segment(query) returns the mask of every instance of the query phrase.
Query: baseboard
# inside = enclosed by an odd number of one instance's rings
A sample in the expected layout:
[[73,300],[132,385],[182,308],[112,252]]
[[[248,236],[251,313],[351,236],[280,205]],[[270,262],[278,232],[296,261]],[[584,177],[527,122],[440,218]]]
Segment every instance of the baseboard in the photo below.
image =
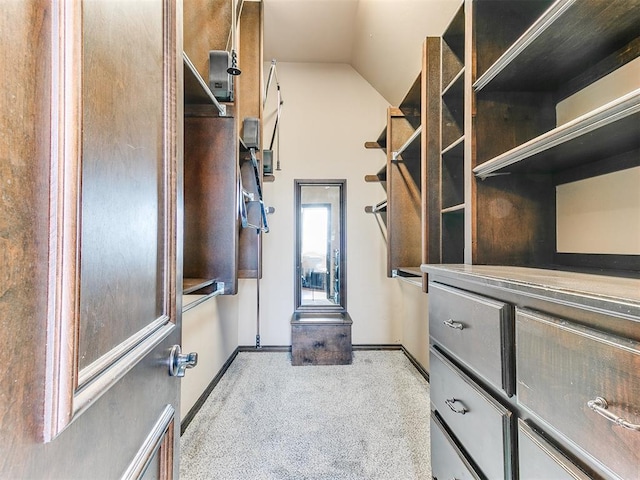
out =
[[413,355],[402,345],[402,350],[406,357],[408,358],[418,371],[429,384],[430,378],[429,373]]
[[183,434],[195,416],[201,408],[215,387],[222,378],[240,351],[240,347],[237,347],[225,362],[219,371],[189,411],[181,422],[181,435]]
[[402,345],[398,344],[353,344],[352,347],[353,351],[377,351],[386,350],[390,351],[395,350],[402,350]]
[[258,348],[254,346],[239,346],[238,349],[239,352],[291,352],[291,345],[285,345],[283,346],[262,346]]

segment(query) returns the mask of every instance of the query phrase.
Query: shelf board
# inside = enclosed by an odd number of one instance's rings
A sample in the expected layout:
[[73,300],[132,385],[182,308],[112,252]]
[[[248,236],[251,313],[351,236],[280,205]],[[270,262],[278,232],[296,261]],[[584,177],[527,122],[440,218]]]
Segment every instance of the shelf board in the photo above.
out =
[[400,104],[399,108],[411,124],[416,127],[421,123],[421,94],[422,76],[421,72]]
[[464,211],[465,205],[463,202],[462,204],[458,204],[453,206],[442,209],[441,212],[442,214],[459,213],[463,213]]
[[640,88],[624,96],[570,122],[556,128],[490,160],[474,168],[473,173],[483,179],[496,173],[511,172],[534,172],[551,173],[586,164],[640,147]]
[[443,41],[447,43],[453,53],[463,62],[464,58],[465,30],[465,18],[464,5],[463,3],[456,13],[450,24],[449,24],[442,37]]
[[364,180],[369,183],[373,183],[386,182],[386,167],[382,167],[384,168],[379,172],[377,174],[365,175]]
[[640,22],[640,8],[635,7],[629,1],[577,0],[557,0],[535,21],[533,25],[502,54],[495,63],[482,73],[473,86],[477,92],[483,89],[500,90],[556,90],[559,86],[576,77],[590,67],[630,42],[638,36],[638,26]]
[[420,158],[421,146],[420,140],[422,131],[422,126],[419,126],[406,141],[397,151],[392,152],[392,160],[399,160],[399,157],[403,155],[407,158]]
[[382,200],[384,201],[380,202],[374,206],[366,206],[365,208],[365,212],[367,213],[371,213],[375,214],[377,213],[386,212],[387,206],[387,200]]
[[453,77],[449,84],[444,87],[441,95],[445,98],[450,90],[454,92],[453,95],[459,96],[463,96],[464,88],[464,75],[465,69],[463,66],[460,71]]
[[375,143],[379,146],[376,148],[380,148],[386,152],[387,144],[387,128],[385,125],[385,127],[380,134],[376,142]]
[[421,267],[415,266],[417,267],[399,267],[392,271],[392,276],[416,286],[422,287],[422,279],[423,273],[420,268]]
[[463,144],[465,139],[464,135],[462,135],[443,149],[441,153],[443,155],[445,155],[450,152],[459,147]]
[[197,70],[187,55],[183,53],[184,90],[184,100],[185,104],[196,104],[215,105],[219,103],[211,91],[209,87]]
[[263,177],[263,182],[267,183],[271,183],[275,182],[275,175],[271,174],[264,174]]
[[449,145],[443,150],[442,149],[441,155],[445,155],[454,150],[457,148],[463,148],[464,140],[464,135],[460,137],[455,141]]
[[183,278],[183,295],[186,295],[192,293],[210,285],[214,284],[214,279],[190,278]]

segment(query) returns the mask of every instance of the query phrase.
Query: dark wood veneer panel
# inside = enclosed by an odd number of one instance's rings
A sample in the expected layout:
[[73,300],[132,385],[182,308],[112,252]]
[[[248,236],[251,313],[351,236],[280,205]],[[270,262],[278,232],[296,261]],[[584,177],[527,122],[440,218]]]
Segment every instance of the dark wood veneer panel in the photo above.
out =
[[517,371],[518,400],[521,404],[564,435],[622,478],[637,478],[640,471],[640,435],[636,432],[615,424],[590,409],[586,404],[599,395],[607,400],[610,412],[635,424],[640,424],[640,382],[638,376],[640,369],[640,352],[638,343],[606,334],[527,310],[519,310],[516,317]]
[[553,2],[553,0],[520,0],[516,1],[492,0],[481,0],[473,3],[474,11],[474,19],[473,26],[476,51],[475,59],[476,63],[474,81],[486,71],[537,19]]
[[387,216],[388,225],[387,238],[388,253],[387,260],[387,275],[391,277],[393,269],[403,266],[419,266],[422,258],[421,232],[421,189],[420,160],[415,158],[406,160],[392,160],[392,152],[398,150],[414,132],[414,128],[399,110],[391,108],[388,115],[387,142],[389,149],[387,161],[387,191],[388,195]]
[[[167,201],[164,152],[161,147],[164,136],[164,30],[162,10],[155,2],[139,2],[120,5],[108,2],[85,2],[83,6],[82,81],[82,168],[80,243],[80,319],[77,367],[81,370],[144,328],[153,321],[166,314],[165,281],[163,267],[165,257],[164,242],[166,226],[162,222]],[[108,322],[109,318],[128,318],[127,322]]]
[[237,153],[238,144],[234,117],[218,117],[214,107],[209,107],[212,116],[185,116],[185,151],[184,156],[185,184],[184,201],[185,205],[184,236],[184,276],[192,278],[208,278],[225,283],[225,294],[237,293],[238,248],[237,244],[238,230],[237,185],[238,180]]
[[[424,44],[422,86],[422,123],[423,127],[422,140],[422,167],[423,175],[422,196],[423,210],[422,214],[423,230],[423,263],[439,263],[441,258],[440,247],[440,214],[441,206],[440,193],[441,183],[440,179],[441,139],[440,133],[441,123],[440,117],[441,107],[441,83],[440,61],[441,43],[439,37],[427,37]],[[423,285],[427,285],[426,280]]]
[[482,180],[474,179],[476,187],[476,197],[472,211],[476,218],[476,227],[473,233],[473,262],[479,264],[502,265],[548,265],[552,263],[555,250],[556,235],[555,214],[555,189],[552,177],[545,175],[511,175],[492,177]]
[[227,0],[186,0],[184,4],[183,12],[184,34],[184,50],[192,61],[202,77],[207,81],[209,77],[209,50],[226,50],[232,21],[231,1]]
[[523,50],[485,87],[494,90],[555,90],[561,85],[593,67],[600,61],[620,49],[640,35],[640,2],[636,0],[579,0],[574,3]]
[[555,103],[551,94],[536,92],[496,93],[480,91],[475,98],[476,115],[474,125],[477,139],[473,167],[483,163],[528,141],[556,127],[556,120]]

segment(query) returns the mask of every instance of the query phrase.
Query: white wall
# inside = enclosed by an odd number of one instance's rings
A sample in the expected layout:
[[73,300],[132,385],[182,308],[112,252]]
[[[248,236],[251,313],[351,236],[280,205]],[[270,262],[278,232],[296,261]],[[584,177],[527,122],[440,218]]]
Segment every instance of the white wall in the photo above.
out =
[[[237,347],[237,319],[233,313],[226,310],[219,303],[225,303],[226,297],[214,297],[185,312],[182,317],[182,353],[198,352],[198,364],[196,368],[190,369],[181,380],[181,405],[180,409],[181,419],[186,415]],[[188,295],[183,297],[184,306],[199,299],[203,295]]]
[[[618,172],[558,186],[556,198],[557,202],[557,251],[569,253],[589,253],[640,254],[640,166]],[[557,107],[557,123],[560,125],[572,120],[640,87],[640,59],[636,59],[612,73],[559,103]]]
[[463,0],[359,0],[356,15],[354,39],[351,63],[357,71],[371,83],[378,92],[394,106],[399,104],[417,77],[421,67],[422,44],[426,36],[441,36],[461,4]]
[[[277,70],[283,101],[280,137],[281,172],[276,172],[276,182],[264,184],[264,194],[267,205],[275,207],[276,212],[269,217],[270,233],[263,235],[263,278],[260,283],[261,345],[290,345],[290,321],[294,306],[294,179],[325,178],[347,178],[347,308],[354,321],[352,335],[354,344],[399,344],[403,342],[403,319],[408,311],[400,280],[386,278],[386,243],[374,215],[364,213],[364,206],[375,204],[386,197],[381,185],[364,182],[364,176],[378,171],[385,162],[384,152],[364,149],[364,142],[376,139],[385,126],[388,103],[351,67],[345,64],[318,64],[278,63]],[[238,341],[240,345],[254,345],[256,330],[256,280],[241,280],[236,302],[240,309]],[[265,113],[264,137],[268,143],[271,137],[275,96],[270,94]],[[426,311],[420,312],[421,320],[426,322]]]

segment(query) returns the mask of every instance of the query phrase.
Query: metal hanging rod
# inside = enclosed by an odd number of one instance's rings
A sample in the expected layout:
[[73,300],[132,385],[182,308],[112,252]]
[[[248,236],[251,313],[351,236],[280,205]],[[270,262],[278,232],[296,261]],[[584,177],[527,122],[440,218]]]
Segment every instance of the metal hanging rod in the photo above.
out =
[[365,207],[365,212],[367,213],[371,213],[375,214],[385,210],[387,206],[387,200],[383,200],[374,206],[369,206]]

